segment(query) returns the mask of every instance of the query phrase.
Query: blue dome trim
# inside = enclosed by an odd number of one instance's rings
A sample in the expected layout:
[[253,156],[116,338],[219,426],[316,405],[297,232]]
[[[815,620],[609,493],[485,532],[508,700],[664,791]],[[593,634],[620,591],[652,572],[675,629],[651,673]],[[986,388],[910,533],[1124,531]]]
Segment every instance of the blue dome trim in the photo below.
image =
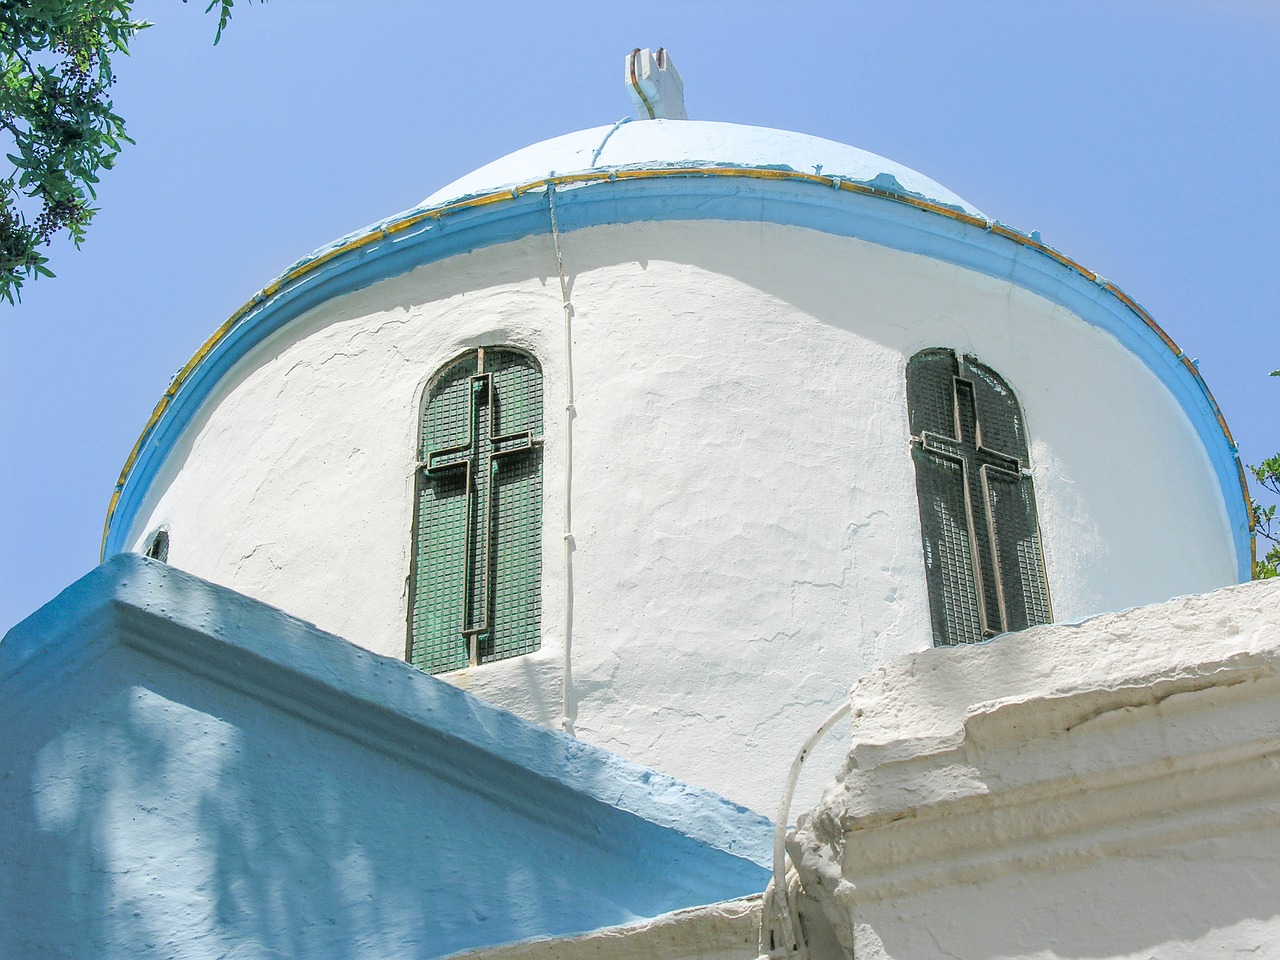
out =
[[716,220],[799,226],[926,256],[1011,282],[1058,304],[1117,339],[1167,387],[1197,432],[1216,474],[1236,546],[1240,581],[1252,576],[1251,518],[1242,466],[1225,421],[1198,371],[1141,307],[1112,284],[1023,233],[896,189],[885,181],[851,182],[832,177],[766,168],[705,168],[625,170],[547,178],[500,192],[409,212],[343,239],[294,265],[230,318],[173,380],[124,466],[108,511],[101,555],[125,551],[127,534],[162,464],[224,375],[255,346],[310,308],[425,264],[550,231],[546,194],[548,182],[554,184],[560,230],[645,221]]

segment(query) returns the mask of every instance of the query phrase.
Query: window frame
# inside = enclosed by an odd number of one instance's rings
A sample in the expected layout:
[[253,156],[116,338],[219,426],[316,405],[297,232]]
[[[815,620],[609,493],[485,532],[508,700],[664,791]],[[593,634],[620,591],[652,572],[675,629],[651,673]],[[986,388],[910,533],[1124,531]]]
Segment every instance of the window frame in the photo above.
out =
[[[975,357],[943,346],[921,350],[908,359],[906,374],[909,431],[934,646],[949,646],[977,642],[1054,620],[1031,469],[1025,414],[1014,390],[1001,375]],[[995,437],[991,446],[984,442],[984,429]]]
[[[483,344],[461,352],[439,367],[425,385],[419,400],[415,434],[415,473],[407,600],[405,660],[431,674],[441,674],[532,653],[541,647],[541,603],[544,415],[545,381],[542,365],[532,352],[510,344]],[[466,446],[478,449],[476,399],[474,392],[466,399],[468,431],[466,443],[447,441],[435,451],[428,449],[428,419],[441,382],[449,378],[466,380],[472,392],[478,378],[488,378],[487,414],[482,418],[488,432],[488,450],[483,459],[493,471],[485,483],[486,509],[484,534],[479,534],[472,518],[473,505],[479,498],[478,485],[472,475],[473,466],[466,467],[462,560],[461,637],[466,637],[466,656],[433,663],[429,653],[419,653],[417,645],[432,643],[430,635],[419,629],[419,605],[423,583],[424,499],[429,489],[438,489],[443,475],[454,471],[467,459]],[[500,529],[494,528],[493,503],[512,479],[500,465],[516,461],[507,454],[526,454],[524,469],[531,490],[532,507],[523,520],[525,558],[524,573],[528,575],[526,639],[510,649],[495,648],[492,634],[501,628],[496,608],[503,585],[497,575],[504,552]],[[531,374],[533,387],[527,399],[532,426],[511,434],[495,435],[492,430],[502,423],[504,396],[497,377],[511,367],[485,367],[486,350],[490,357],[506,355],[519,360]],[[467,619],[474,611],[475,579],[484,579],[485,631],[467,631]],[[485,570],[481,578],[474,577],[481,536]],[[494,441],[518,441],[513,449],[497,449]],[[434,642],[439,644],[447,631],[441,631]],[[440,457],[451,454],[450,462],[442,464]],[[474,451],[469,462],[477,463]]]

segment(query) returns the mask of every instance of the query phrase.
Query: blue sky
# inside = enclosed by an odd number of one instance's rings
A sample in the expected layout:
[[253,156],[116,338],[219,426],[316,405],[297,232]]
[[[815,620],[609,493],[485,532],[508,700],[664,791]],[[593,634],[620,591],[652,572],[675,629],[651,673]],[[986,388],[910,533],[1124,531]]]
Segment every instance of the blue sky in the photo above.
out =
[[1249,462],[1280,449],[1280,380],[1266,377],[1280,362],[1275,286],[1280,268],[1274,229],[1280,210],[1280,5],[1269,0],[1012,2],[902,0],[807,6],[746,1],[634,4],[275,0],[266,6],[241,4],[219,47],[202,1],[145,0],[135,10],[153,23],[119,67],[115,101],[135,141],[99,189],[100,214],[83,249],[53,248],[54,279],[28,284],[20,307],[0,309],[0,550],[0,632],[95,566],[107,502],[120,467],[170,377],[225,318],[294,259],[349,231],[412,205],[458,175],[531,142],[616,119],[631,112],[622,83],[622,56],[634,46],[667,46],[683,75],[690,116],[787,128],[856,144],[921,170],[1003,222],[1031,231],[1137,298],[1201,368]]

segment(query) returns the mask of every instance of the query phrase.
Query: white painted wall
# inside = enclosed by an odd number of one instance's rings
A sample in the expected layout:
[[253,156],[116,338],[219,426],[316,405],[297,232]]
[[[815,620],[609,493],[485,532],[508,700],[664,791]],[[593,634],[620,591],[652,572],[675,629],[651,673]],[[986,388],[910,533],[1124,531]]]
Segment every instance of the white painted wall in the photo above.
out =
[[1280,850],[1273,827],[1124,851],[1074,870],[1002,876],[875,904],[860,916],[853,955],[868,960],[894,960],[939,955],[962,959],[1082,957],[1117,960],[1197,960],[1208,957],[1275,957],[1280,949],[1280,912],[1276,911],[1274,891],[1280,880]]
[[[669,222],[592,228],[562,237],[575,317],[573,708],[581,737],[772,814],[786,768],[803,738],[870,667],[931,644],[905,404],[905,360],[920,348],[942,345],[973,353],[1008,379],[1026,410],[1052,601],[1059,620],[1233,583],[1236,559],[1218,488],[1196,435],[1166,390],[1118,343],[1057,306],[1009,284],[925,258],[799,228],[726,222]],[[539,723],[559,718],[564,595],[561,500],[564,474],[563,317],[551,238],[539,236],[454,258],[333,301],[294,322],[237,367],[161,474],[129,537],[139,548],[155,525],[171,527],[170,563],[278,606],[380,653],[403,657],[416,423],[422,387],[443,363],[474,344],[512,343],[537,355],[546,376],[543,645],[539,653],[453,674],[455,683]],[[824,773],[800,792],[799,803],[813,800]]]

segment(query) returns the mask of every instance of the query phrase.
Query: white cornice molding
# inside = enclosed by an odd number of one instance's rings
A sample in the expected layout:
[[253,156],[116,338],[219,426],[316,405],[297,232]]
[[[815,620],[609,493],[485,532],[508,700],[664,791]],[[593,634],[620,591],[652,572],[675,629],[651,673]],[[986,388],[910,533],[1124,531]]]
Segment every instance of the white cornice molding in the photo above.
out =
[[789,846],[809,890],[823,889],[844,906],[1024,871],[1063,869],[1115,854],[1133,854],[1234,831],[1280,827],[1280,583],[1257,583],[1003,638],[994,644],[913,654],[865,678],[854,689],[854,743],[847,768],[817,809],[803,819]]

